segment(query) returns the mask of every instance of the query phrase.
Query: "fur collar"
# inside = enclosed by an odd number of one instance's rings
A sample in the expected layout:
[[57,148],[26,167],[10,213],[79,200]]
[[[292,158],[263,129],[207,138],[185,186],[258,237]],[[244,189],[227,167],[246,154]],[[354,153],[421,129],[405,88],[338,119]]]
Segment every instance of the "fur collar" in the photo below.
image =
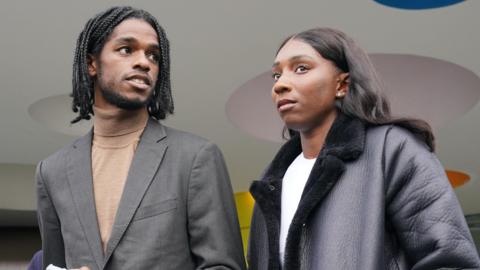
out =
[[[345,170],[345,163],[357,159],[363,152],[365,141],[365,135],[366,125],[359,120],[339,113],[326,137],[325,143],[313,167],[306,185],[300,202],[289,229],[286,245],[284,266],[287,270],[300,268],[300,255],[302,251],[302,231],[308,222],[308,218],[314,209],[318,206],[338,180]],[[300,138],[296,135],[282,146],[266,171],[261,181],[254,181],[250,187],[250,191],[264,216],[267,228],[269,252],[269,270],[280,269],[279,252],[279,234],[280,224],[282,179],[288,167],[298,155],[302,152]]]

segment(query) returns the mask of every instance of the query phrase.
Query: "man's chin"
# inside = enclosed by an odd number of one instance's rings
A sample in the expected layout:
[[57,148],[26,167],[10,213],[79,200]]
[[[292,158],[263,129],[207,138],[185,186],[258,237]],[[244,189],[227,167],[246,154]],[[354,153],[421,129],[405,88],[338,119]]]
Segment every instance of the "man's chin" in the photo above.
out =
[[106,90],[108,91],[102,91],[102,95],[105,100],[106,101],[110,104],[115,106],[121,109],[128,110],[136,110],[144,108],[148,105],[150,99],[149,98],[145,98],[141,99],[137,97],[133,98],[126,97],[117,93],[110,91]]
[[121,109],[128,110],[136,110],[141,109],[146,107],[148,103],[148,100],[130,99],[125,99],[115,103],[111,103]]

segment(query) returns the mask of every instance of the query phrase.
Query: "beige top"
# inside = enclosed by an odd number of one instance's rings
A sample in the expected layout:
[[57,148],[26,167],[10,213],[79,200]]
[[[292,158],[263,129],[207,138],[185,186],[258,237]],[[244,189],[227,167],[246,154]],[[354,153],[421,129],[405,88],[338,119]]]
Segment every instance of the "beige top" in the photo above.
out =
[[116,213],[122,194],[132,160],[141,135],[147,123],[148,118],[148,114],[146,110],[135,111],[115,110],[106,110],[94,107],[95,118],[94,121],[94,130],[92,148],[92,167],[94,195],[98,222],[103,250],[105,252],[115,218]]

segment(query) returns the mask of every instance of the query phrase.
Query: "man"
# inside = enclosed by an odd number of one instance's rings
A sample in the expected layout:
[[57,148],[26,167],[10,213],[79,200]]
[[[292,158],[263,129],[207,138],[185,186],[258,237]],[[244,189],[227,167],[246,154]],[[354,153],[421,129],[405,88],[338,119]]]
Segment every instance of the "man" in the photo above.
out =
[[43,267],[51,264],[66,268],[114,269],[244,269],[243,250],[230,182],[222,154],[215,145],[194,135],[168,128],[157,122],[173,112],[173,103],[170,90],[169,49],[167,37],[154,17],[145,11],[126,7],[114,7],[90,19],[78,38],[74,61],[73,95],[73,111],[80,113],[73,123],[95,114],[93,130],[82,138],[65,147],[39,164],[36,172],[39,220],[43,243]]

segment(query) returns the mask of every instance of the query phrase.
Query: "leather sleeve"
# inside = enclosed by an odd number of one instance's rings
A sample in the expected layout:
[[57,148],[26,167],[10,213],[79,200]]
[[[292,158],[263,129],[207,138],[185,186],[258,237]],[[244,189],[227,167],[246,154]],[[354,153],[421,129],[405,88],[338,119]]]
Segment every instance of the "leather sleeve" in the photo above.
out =
[[407,131],[393,126],[387,133],[385,144],[383,169],[386,182],[386,207],[387,215],[394,228],[400,247],[406,254],[412,270],[447,268],[480,269],[480,260],[459,203],[442,166],[434,154],[427,149],[426,145],[421,142]]

